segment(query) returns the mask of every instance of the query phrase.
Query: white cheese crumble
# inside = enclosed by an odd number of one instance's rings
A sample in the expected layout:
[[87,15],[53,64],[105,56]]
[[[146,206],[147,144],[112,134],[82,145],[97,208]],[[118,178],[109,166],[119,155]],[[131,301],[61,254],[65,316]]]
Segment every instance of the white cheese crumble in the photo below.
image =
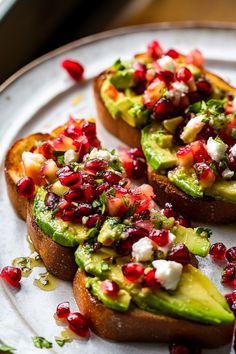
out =
[[22,155],[22,159],[24,167],[31,165],[32,166],[37,166],[41,165],[46,161],[45,157],[41,154],[38,154],[30,152],[23,152]]
[[68,150],[64,153],[64,160],[65,164],[68,164],[72,162],[76,162],[78,160],[79,156],[79,154],[74,151],[75,150],[70,149]]
[[228,168],[226,168],[222,173],[222,177],[225,179],[230,179],[234,176],[234,172]]
[[132,249],[132,257],[138,262],[147,261],[151,260],[152,257],[154,252],[153,248],[153,244],[151,240],[147,237],[143,237],[145,238],[141,238],[140,240],[133,244]]
[[232,146],[230,150],[231,154],[235,157],[236,157],[236,144]]
[[83,216],[82,219],[82,223],[84,226],[87,222],[89,218],[87,216]]
[[155,277],[166,290],[175,290],[177,287],[182,273],[183,265],[174,261],[160,260],[156,260],[152,262],[152,263],[155,269],[156,267]]
[[105,149],[101,149],[93,148],[89,155],[86,155],[86,160],[91,159],[99,159],[107,161],[111,161],[118,158],[118,157],[115,153],[114,155],[109,152],[109,151]]
[[169,241],[167,245],[162,247],[158,246],[158,250],[162,251],[164,254],[168,254],[167,253],[170,249],[171,248],[173,243],[176,238],[176,236],[170,232],[169,233]]
[[223,158],[228,146],[227,144],[226,144],[222,141],[218,141],[210,137],[207,142],[207,151],[210,156],[213,160],[218,162]]
[[189,89],[189,87],[182,81],[175,81],[172,85],[174,91],[178,91],[179,92],[183,95],[187,93],[188,93]]
[[162,69],[173,72],[177,71],[176,70],[176,63],[174,59],[169,56],[166,56],[162,57],[162,58],[158,60],[158,64],[160,65]]
[[189,120],[189,121],[185,127],[180,137],[185,143],[190,143],[194,141],[197,135],[202,129],[205,124],[206,123],[202,122],[203,118],[205,118],[205,116],[203,115],[199,115]]

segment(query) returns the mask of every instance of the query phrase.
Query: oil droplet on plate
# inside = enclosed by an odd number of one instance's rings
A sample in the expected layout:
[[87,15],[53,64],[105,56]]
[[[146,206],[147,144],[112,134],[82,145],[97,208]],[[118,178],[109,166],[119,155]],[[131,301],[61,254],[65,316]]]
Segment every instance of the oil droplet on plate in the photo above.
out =
[[34,285],[38,286],[41,289],[45,291],[51,291],[55,289],[57,285],[57,279],[52,275],[48,272],[44,272],[46,273],[39,273],[37,278],[34,281]]

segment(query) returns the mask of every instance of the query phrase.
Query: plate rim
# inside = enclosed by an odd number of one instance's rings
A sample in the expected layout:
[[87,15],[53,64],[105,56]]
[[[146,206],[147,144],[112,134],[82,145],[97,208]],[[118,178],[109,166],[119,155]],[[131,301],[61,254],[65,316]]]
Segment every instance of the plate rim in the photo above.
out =
[[205,21],[175,21],[173,22],[168,22],[148,23],[129,26],[125,26],[100,32],[95,33],[78,39],[63,45],[44,54],[35,59],[29,63],[25,65],[14,73],[0,85],[0,94],[2,93],[19,78],[39,65],[48,60],[66,52],[73,49],[78,48],[84,45],[96,42],[96,41],[105,39],[110,38],[116,36],[139,32],[140,31],[147,32],[153,30],[190,29],[207,29],[230,30],[236,30],[236,23],[212,21],[213,22]]

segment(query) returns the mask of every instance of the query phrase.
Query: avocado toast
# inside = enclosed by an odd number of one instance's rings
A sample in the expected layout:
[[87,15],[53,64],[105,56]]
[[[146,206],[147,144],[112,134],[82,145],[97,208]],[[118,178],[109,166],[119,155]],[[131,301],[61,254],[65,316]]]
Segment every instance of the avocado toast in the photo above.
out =
[[[234,96],[236,89],[214,74],[205,70],[203,66],[204,61],[200,52],[195,50],[184,56],[172,49],[164,52],[156,40],[149,44],[145,53],[136,55],[131,61],[116,61],[114,65],[96,79],[94,83],[95,97],[99,116],[106,128],[123,141],[132,146],[142,146],[148,165],[148,178],[157,196],[157,201],[162,207],[167,202],[171,202],[182,214],[191,219],[198,221],[218,223],[234,222],[236,214],[234,172],[234,127],[235,103]],[[215,145],[213,139],[218,138],[226,145],[226,154],[221,158],[225,161],[214,160],[210,155],[208,160],[194,157],[191,162],[185,162],[182,166],[179,156],[182,150],[176,154],[177,150],[185,144],[193,144],[199,152],[198,143],[206,146],[209,138],[209,145]],[[194,177],[190,167],[197,163],[197,168],[198,172]],[[203,163],[210,164],[209,172],[204,169]],[[171,172],[176,165],[182,167]],[[212,177],[210,182],[210,173]]]

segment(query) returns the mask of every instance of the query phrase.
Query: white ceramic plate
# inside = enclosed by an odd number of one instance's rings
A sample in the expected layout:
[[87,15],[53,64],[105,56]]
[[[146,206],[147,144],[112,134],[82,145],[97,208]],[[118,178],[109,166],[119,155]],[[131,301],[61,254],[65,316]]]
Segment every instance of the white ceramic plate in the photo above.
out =
[[[13,141],[36,131],[49,131],[54,127],[65,121],[70,113],[83,117],[96,116],[95,107],[92,92],[92,78],[119,57],[128,58],[134,53],[143,51],[147,43],[153,39],[157,38],[166,49],[173,47],[182,52],[195,48],[201,49],[207,60],[207,67],[215,71],[233,84],[236,84],[236,29],[211,28],[192,26],[175,26],[163,25],[159,26],[151,25],[143,27],[113,31],[77,41],[49,54],[29,65],[3,84],[0,99],[0,155],[1,165],[0,198],[0,267],[10,264],[13,258],[31,254],[26,239],[26,224],[16,217],[8,201],[3,175],[3,161],[6,150]],[[110,353],[119,354],[127,352],[131,354],[156,353],[168,353],[168,346],[158,344],[130,343],[120,344],[106,341],[93,335],[88,342],[80,341],[75,341],[61,348],[55,343],[54,338],[62,329],[55,324],[53,316],[57,303],[70,300],[73,310],[76,310],[70,284],[60,281],[56,290],[52,292],[44,292],[34,286],[32,281],[39,270],[35,269],[29,278],[25,278],[19,291],[12,289],[1,282],[0,291],[0,339],[4,342],[17,348],[16,353],[29,354],[38,352],[32,342],[31,337],[36,335],[45,337],[53,343],[53,350],[41,350],[46,353],[69,353],[106,354]],[[60,61],[65,58],[71,58],[80,61],[86,68],[85,80],[79,84],[75,84],[60,67]],[[235,234],[235,225],[213,227],[214,235],[211,242],[223,240],[227,246],[236,245]],[[208,258],[199,264],[202,269],[216,284],[222,290],[219,280],[220,273]],[[98,121],[98,134],[105,147],[116,147],[120,142],[106,132]],[[203,352],[205,353],[230,353],[230,346],[217,350]],[[81,102],[75,105],[71,103],[78,95],[82,97]]]

